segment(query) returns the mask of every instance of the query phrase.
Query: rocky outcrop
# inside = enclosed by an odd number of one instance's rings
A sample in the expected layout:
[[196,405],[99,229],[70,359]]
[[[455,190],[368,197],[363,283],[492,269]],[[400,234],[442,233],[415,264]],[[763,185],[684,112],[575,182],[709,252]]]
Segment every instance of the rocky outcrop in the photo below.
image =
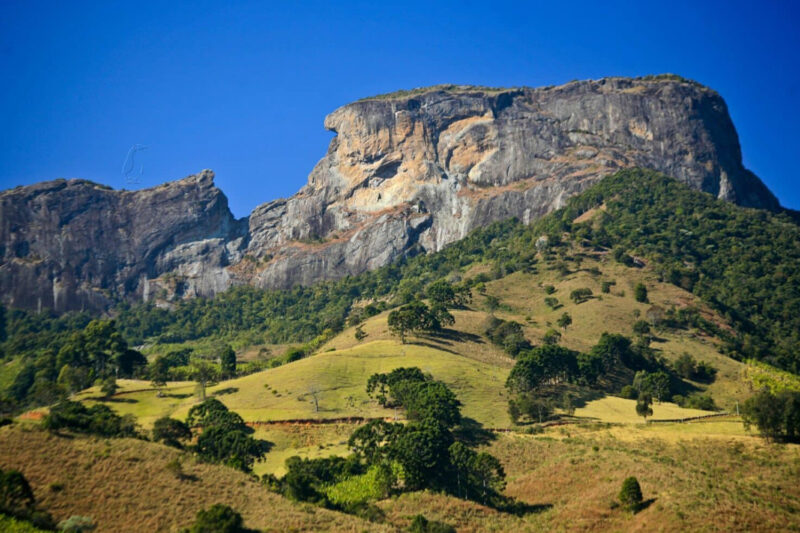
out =
[[0,280],[8,304],[31,308],[46,306],[59,310],[105,306],[112,297],[165,300],[215,293],[239,282],[264,287],[284,287],[354,274],[384,265],[412,251],[436,251],[486,223],[514,216],[528,222],[562,205],[565,199],[620,168],[637,166],[658,170],[720,198],[748,206],[778,210],[779,203],[758,178],[743,167],[738,139],[723,99],[711,89],[674,77],[635,80],[617,78],[571,83],[559,87],[503,90],[468,87],[444,86],[367,99],[339,108],[326,118],[325,127],[336,133],[324,158],[313,168],[306,185],[295,196],[261,205],[245,220],[235,222],[209,171],[158,188],[135,192],[115,192],[84,181],[58,181],[6,191],[0,200],[2,222]]
[[243,222],[234,220],[228,208],[226,197],[213,185],[213,172],[205,172],[143,191],[118,191],[83,180],[59,180],[8,190],[0,194],[0,288],[5,305],[36,310],[47,308],[58,311],[105,309],[118,298],[146,299],[161,296],[213,295],[231,284],[225,267],[240,260],[246,228]]

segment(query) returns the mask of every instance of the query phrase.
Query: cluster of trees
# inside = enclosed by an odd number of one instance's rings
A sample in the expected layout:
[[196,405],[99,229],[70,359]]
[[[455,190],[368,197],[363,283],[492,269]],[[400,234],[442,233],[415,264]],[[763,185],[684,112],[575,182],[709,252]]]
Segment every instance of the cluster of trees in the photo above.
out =
[[52,430],[64,429],[76,432],[108,437],[138,437],[135,417],[131,415],[119,416],[106,405],[98,404],[88,407],[82,403],[64,400],[51,407],[43,422],[45,428]]
[[0,470],[0,514],[11,516],[22,520],[31,522],[37,528],[48,530],[55,529],[55,524],[50,514],[37,506],[33,491],[24,475],[16,470]]
[[[611,374],[622,375],[626,372],[634,372],[633,384],[623,387],[620,393],[622,397],[638,400],[637,412],[646,417],[652,414],[651,405],[654,398],[658,401],[669,400],[677,386],[678,377],[672,374],[668,366],[642,346],[634,346],[629,338],[618,334],[603,333],[597,343],[590,351],[583,353],[553,344],[546,344],[521,352],[507,379],[506,386],[511,394],[509,401],[509,412],[515,423],[526,420],[541,422],[551,414],[556,404],[568,411],[573,407],[569,392],[564,386],[595,388],[601,387],[604,380],[609,382],[604,385],[609,386],[613,380],[605,379]],[[704,409],[714,409],[713,401],[708,395],[694,394],[687,398],[677,397],[686,405]],[[708,372],[713,374],[713,367],[707,364]]]
[[485,327],[485,334],[492,343],[503,348],[510,356],[515,357],[521,352],[531,348],[530,343],[525,339],[522,325],[514,321],[509,321],[490,316]]
[[800,441],[800,391],[785,390],[773,393],[766,389],[759,392],[744,402],[741,412],[742,418],[746,427],[755,426],[761,434],[768,439],[789,441],[796,442]]
[[291,498],[362,514],[370,509],[368,502],[396,492],[428,489],[447,492],[462,498],[473,499],[489,505],[502,505],[508,502],[500,493],[504,485],[505,474],[499,461],[488,453],[476,451],[456,437],[454,430],[462,421],[458,399],[443,383],[433,380],[416,368],[399,368],[389,373],[372,375],[366,389],[381,405],[405,408],[409,421],[405,424],[374,420],[354,431],[347,442],[354,454],[350,456],[313,459],[291,458],[286,462],[288,473],[280,481],[268,475],[265,480],[274,489]]
[[452,325],[455,319],[444,306],[436,305],[429,307],[422,301],[417,300],[401,307],[389,313],[387,320],[390,331],[400,337],[402,343],[406,343],[406,335],[410,333],[433,332],[441,330],[443,326]]
[[[211,398],[191,408],[187,416],[186,426],[200,430],[196,443],[192,449],[205,461],[224,464],[246,472],[250,472],[255,461],[263,457],[268,451],[271,445],[266,441],[256,439],[252,437],[253,430],[246,425],[241,417],[236,413],[228,410],[226,406],[217,399]],[[174,422],[164,423],[164,426],[175,427],[183,433],[183,428],[179,428]]]
[[49,348],[35,355],[24,358],[21,368],[7,389],[1,392],[4,410],[11,411],[29,406],[53,403],[73,393],[95,384],[101,384],[104,392],[110,395],[116,390],[116,379],[140,376],[147,360],[141,353],[130,348],[118,330],[113,320],[91,320],[85,327],[66,336],[58,350]]
[[677,374],[683,378],[701,382],[712,382],[716,375],[717,369],[710,364],[703,361],[698,361],[690,354],[684,353],[675,360],[672,367]]

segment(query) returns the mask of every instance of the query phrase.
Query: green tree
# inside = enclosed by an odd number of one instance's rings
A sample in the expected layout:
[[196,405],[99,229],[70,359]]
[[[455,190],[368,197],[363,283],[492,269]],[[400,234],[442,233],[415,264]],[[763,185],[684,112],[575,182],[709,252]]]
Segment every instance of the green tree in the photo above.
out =
[[774,394],[765,389],[760,391],[745,401],[742,407],[742,417],[745,427],[749,429],[752,425],[756,426],[760,434],[767,439],[774,440],[800,441],[800,392],[784,390]]
[[159,355],[150,365],[148,371],[152,386],[158,390],[158,395],[160,398],[163,394],[163,389],[166,385],[169,378],[170,363],[167,357]]
[[556,345],[560,342],[561,338],[561,334],[556,330],[550,327],[543,336],[542,341],[545,345]]
[[114,395],[118,389],[118,385],[114,376],[107,376],[102,382],[101,388],[101,392],[108,398]]
[[193,380],[197,383],[201,398],[201,402],[206,400],[206,388],[218,382],[219,378],[219,371],[217,366],[208,361],[201,359],[194,359],[191,364],[191,375]]
[[195,523],[185,532],[190,533],[244,533],[248,531],[244,528],[242,516],[236,511],[227,505],[220,504],[216,504],[207,509],[201,510],[197,513]]
[[634,291],[634,296],[636,301],[644,303],[648,302],[648,293],[647,288],[644,284],[640,282],[635,286]]
[[638,481],[635,477],[629,477],[624,480],[618,497],[619,497],[620,503],[626,508],[632,511],[636,511],[642,504],[643,498],[640,485]]
[[488,294],[485,296],[487,309],[489,310],[490,315],[494,316],[494,312],[499,308],[500,304],[500,300],[495,296]]
[[219,355],[220,363],[220,372],[222,377],[227,378],[234,377],[236,373],[236,355],[234,350],[229,344],[225,344],[221,348]]
[[564,312],[561,316],[557,321],[557,325],[561,328],[566,332],[569,325],[571,325],[573,321],[571,316],[568,312]]
[[367,337],[367,333],[363,330],[363,325],[359,323],[356,327],[354,335],[355,339],[360,342],[361,341],[365,338]]
[[645,393],[640,393],[637,400],[636,405],[636,411],[637,415],[641,416],[646,419],[648,416],[652,416],[653,412],[651,405],[652,405],[652,399],[650,395]]
[[191,431],[187,425],[181,421],[167,417],[163,417],[156,420],[153,427],[152,434],[153,440],[157,442],[163,442],[168,445],[180,448],[182,447],[181,441],[190,439],[192,435]]
[[26,478],[18,470],[0,470],[0,513],[4,513],[13,516],[25,518],[33,511],[35,501],[33,492]]

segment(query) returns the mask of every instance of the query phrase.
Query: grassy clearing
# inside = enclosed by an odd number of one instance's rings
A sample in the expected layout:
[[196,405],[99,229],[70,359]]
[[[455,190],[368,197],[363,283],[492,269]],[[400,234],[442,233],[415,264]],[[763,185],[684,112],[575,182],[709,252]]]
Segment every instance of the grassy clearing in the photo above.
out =
[[270,473],[281,477],[286,473],[285,460],[290,457],[296,455],[305,458],[315,458],[336,455],[342,456],[351,453],[346,444],[351,433],[357,428],[359,424],[314,424],[291,423],[276,425],[257,427],[254,437],[272,442],[273,446],[264,460],[254,465],[254,472],[259,475]]
[[[575,410],[575,417],[590,419],[603,422],[622,424],[645,424],[646,420],[636,414],[635,407],[637,401],[609,396],[596,400],[590,401],[585,406]],[[654,420],[664,420],[702,416],[712,414],[707,411],[681,408],[675,404],[667,402],[652,403],[653,415],[647,419]]]
[[[59,520],[75,515],[91,516],[98,525],[98,531],[175,531],[190,524],[198,510],[219,503],[227,504],[241,512],[248,527],[266,531],[381,531],[387,528],[346,515],[311,506],[296,504],[268,491],[246,474],[226,467],[200,463],[176,450],[162,445],[131,439],[99,439],[80,437],[59,437],[37,429],[12,426],[0,428],[0,467],[19,469],[30,482],[38,501]],[[173,459],[181,459],[185,478],[179,479],[165,467]]]

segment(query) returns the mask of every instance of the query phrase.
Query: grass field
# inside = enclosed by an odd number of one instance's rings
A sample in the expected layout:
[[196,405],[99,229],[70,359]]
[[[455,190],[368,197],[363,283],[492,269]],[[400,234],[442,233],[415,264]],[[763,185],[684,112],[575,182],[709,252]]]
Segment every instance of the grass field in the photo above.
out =
[[[172,448],[139,440],[56,436],[39,429],[16,426],[0,427],[0,467],[19,469],[31,483],[37,501],[59,521],[73,515],[90,516],[101,532],[160,531],[175,531],[190,524],[199,510],[220,502],[232,506],[243,515],[246,526],[266,531],[343,531],[388,530],[383,526],[369,523],[352,516],[307,505],[296,504],[268,491],[246,474],[227,467],[198,463],[192,457]],[[176,459],[182,461],[184,477],[179,478],[167,469],[166,464]]]

